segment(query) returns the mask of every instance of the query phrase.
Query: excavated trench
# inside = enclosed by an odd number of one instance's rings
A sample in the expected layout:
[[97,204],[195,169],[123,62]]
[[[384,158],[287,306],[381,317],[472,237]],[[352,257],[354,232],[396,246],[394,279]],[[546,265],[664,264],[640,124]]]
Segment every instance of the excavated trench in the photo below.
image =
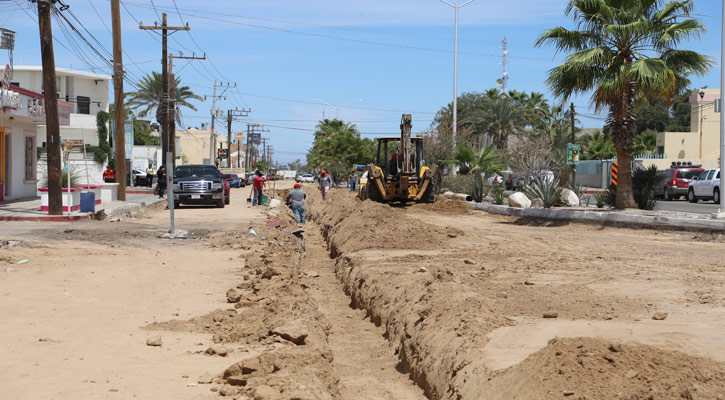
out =
[[675,398],[722,399],[725,392],[725,363],[680,352],[677,346],[663,348],[598,337],[552,338],[548,344],[508,368],[493,370],[485,356],[491,334],[500,329],[511,328],[526,320],[557,317],[560,312],[572,320],[610,321],[617,320],[639,321],[652,305],[643,300],[594,290],[589,285],[577,283],[537,283],[523,279],[533,275],[532,269],[544,270],[555,265],[545,262],[531,262],[516,270],[505,264],[505,260],[537,251],[537,246],[522,247],[519,254],[508,254],[499,250],[496,232],[485,232],[471,239],[471,229],[459,229],[468,212],[463,210],[453,217],[429,223],[421,216],[412,217],[403,210],[368,201],[360,202],[347,193],[336,192],[324,203],[317,195],[310,198],[309,215],[319,225],[331,258],[335,260],[335,272],[354,308],[363,310],[371,321],[384,330],[384,336],[395,349],[401,366],[431,399],[574,399],[620,398],[624,399]]

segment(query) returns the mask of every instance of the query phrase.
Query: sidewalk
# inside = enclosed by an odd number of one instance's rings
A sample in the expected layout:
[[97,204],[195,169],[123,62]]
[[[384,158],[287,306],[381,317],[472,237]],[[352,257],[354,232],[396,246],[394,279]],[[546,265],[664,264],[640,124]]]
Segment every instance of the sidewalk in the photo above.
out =
[[[73,212],[69,214],[65,213],[61,216],[50,216],[46,212],[40,211],[41,205],[40,198],[32,198],[30,199],[24,199],[2,203],[0,203],[0,221],[34,221],[57,222],[73,221],[93,218],[90,213]],[[161,199],[151,192],[131,190],[133,191],[127,191],[127,201],[117,201],[106,204],[95,205],[95,211],[105,210],[106,216],[110,217],[117,214],[123,214],[141,209],[152,205],[160,201],[166,201],[166,198]]]
[[545,208],[529,208],[525,209],[499,205],[476,203],[467,203],[475,209],[492,214],[504,215],[525,218],[544,219],[629,227],[638,228],[672,229],[677,230],[725,232],[725,219],[714,219],[711,215],[666,211],[648,211],[633,209],[624,210],[589,208],[581,207],[543,209]]

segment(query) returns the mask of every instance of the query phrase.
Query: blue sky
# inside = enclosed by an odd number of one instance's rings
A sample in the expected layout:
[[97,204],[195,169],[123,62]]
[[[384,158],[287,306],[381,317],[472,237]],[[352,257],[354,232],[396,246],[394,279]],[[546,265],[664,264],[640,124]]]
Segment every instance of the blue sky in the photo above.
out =
[[[364,135],[397,134],[401,112],[412,113],[415,132],[427,129],[436,111],[451,101],[453,94],[453,9],[437,0],[307,0],[218,0],[202,2],[187,0],[122,0],[124,59],[129,79],[136,81],[152,70],[160,71],[161,46],[155,34],[138,30],[138,21],[151,26],[166,10],[170,26],[189,22],[192,31],[175,33],[169,43],[169,50],[186,55],[206,53],[210,61],[177,62],[176,73],[196,93],[210,98],[196,104],[199,111],[183,110],[183,125],[196,127],[209,120],[213,80],[236,83],[236,89],[229,89],[217,108],[251,108],[249,117],[234,124],[234,131],[246,130],[246,122],[266,125],[270,131],[264,134],[275,148],[275,159],[281,162],[303,159],[311,144],[315,125],[324,115],[355,123]],[[502,74],[500,41],[506,36],[509,41],[509,89],[542,92],[552,98],[544,83],[548,70],[564,57],[549,48],[534,48],[533,43],[545,29],[560,25],[573,26],[562,14],[568,0],[476,0],[460,10],[458,92],[487,91]],[[28,0],[0,0],[0,26],[17,32],[14,64],[40,65],[39,37],[35,14]],[[64,0],[72,12],[106,49],[112,50],[109,0]],[[721,6],[714,0],[695,0],[695,10],[710,31],[700,39],[683,46],[720,59]],[[110,73],[85,47],[83,51],[93,66],[62,46],[71,47],[54,20],[56,66]],[[585,127],[601,127],[603,116],[593,116],[588,97],[573,98],[579,112],[593,117],[579,117]],[[693,78],[693,87],[719,87],[719,61],[705,78]],[[315,98],[336,106],[352,102],[348,107],[326,107]],[[0,50],[0,63],[7,63],[7,52]]]

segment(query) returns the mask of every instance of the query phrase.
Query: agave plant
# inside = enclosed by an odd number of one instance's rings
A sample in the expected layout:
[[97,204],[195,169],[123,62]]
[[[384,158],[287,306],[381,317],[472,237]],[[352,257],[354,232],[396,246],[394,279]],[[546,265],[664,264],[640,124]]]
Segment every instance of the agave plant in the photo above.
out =
[[508,196],[505,192],[504,188],[500,185],[496,185],[493,189],[491,193],[493,200],[494,204],[499,205],[503,205],[506,200]]
[[534,176],[531,184],[525,188],[525,193],[528,197],[533,199],[538,198],[542,200],[544,208],[551,208],[556,202],[560,200],[562,191],[560,186],[560,182],[559,178],[549,179],[545,176]]

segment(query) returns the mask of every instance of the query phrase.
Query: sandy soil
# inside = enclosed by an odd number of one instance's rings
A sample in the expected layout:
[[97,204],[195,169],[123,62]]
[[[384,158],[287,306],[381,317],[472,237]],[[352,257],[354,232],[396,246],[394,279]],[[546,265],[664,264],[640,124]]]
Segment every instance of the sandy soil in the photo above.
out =
[[[725,399],[725,263],[720,236],[596,227],[571,224],[546,224],[485,215],[451,201],[405,208],[357,201],[349,191],[335,190],[327,203],[308,186],[310,218],[300,243],[290,232],[298,228],[286,206],[266,211],[246,206],[247,189],[233,189],[232,204],[224,209],[189,207],[177,211],[177,228],[191,232],[188,240],[157,238],[168,226],[168,212],[160,206],[123,221],[33,225],[14,223],[0,225],[0,241],[15,240],[0,247],[0,379],[5,399],[189,398],[288,399],[610,399]],[[160,335],[163,346],[147,346],[147,339]],[[264,221],[280,218],[281,228],[268,227]],[[279,198],[291,182],[280,182]],[[667,313],[665,319],[653,320],[655,313]]]

